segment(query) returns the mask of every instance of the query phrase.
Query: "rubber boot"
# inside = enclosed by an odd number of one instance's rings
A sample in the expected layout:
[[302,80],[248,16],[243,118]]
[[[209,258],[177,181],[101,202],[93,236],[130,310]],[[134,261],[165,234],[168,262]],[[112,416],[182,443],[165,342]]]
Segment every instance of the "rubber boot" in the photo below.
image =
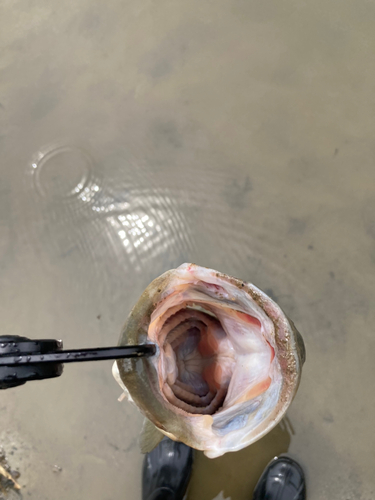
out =
[[142,484],[142,500],[182,500],[187,489],[191,473],[193,460],[193,450],[189,447],[182,443],[165,438],[161,441],[157,447],[145,456],[143,467]]
[[284,456],[274,459],[268,464],[257,484],[253,496],[253,500],[306,500],[306,492],[305,479],[303,471],[299,464],[289,457]]

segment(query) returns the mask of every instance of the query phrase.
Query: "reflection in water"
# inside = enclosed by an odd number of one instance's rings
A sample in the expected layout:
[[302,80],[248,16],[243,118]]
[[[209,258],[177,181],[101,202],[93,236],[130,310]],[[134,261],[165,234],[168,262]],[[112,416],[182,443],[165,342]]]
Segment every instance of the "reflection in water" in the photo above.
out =
[[29,169],[35,193],[34,206],[44,221],[43,228],[46,236],[40,235],[36,238],[39,244],[52,245],[59,256],[69,255],[74,248],[91,258],[98,271],[103,270],[103,266],[98,266],[98,256],[105,255],[106,265],[114,267],[121,265],[124,269],[138,273],[148,267],[147,263],[156,258],[171,261],[175,254],[178,265],[187,258],[187,252],[192,248],[194,239],[185,218],[183,211],[189,203],[186,197],[166,188],[158,189],[152,186],[142,189],[131,184],[121,183],[110,187],[102,177],[101,170],[96,169],[96,163],[87,149],[64,143],[41,148],[34,156]]
[[[148,215],[139,211],[138,213],[130,213],[107,217],[110,226],[114,229],[114,234],[118,236],[120,242],[123,246],[129,258],[131,264],[136,265],[137,262],[142,260],[144,256],[155,255],[163,250],[163,240],[166,243],[173,241],[173,234],[168,234],[167,229],[164,229],[158,224]],[[116,248],[118,244],[116,240],[113,243]]]
[[188,493],[188,500],[212,500],[216,497],[235,500],[249,500],[257,482],[265,467],[274,457],[287,452],[291,441],[290,429],[291,425],[287,418],[280,423],[274,429],[260,440],[248,447],[235,453],[230,453],[215,459],[209,459],[201,452],[196,452],[192,477]]
[[[131,264],[141,266],[145,259],[154,258],[166,251],[169,248],[179,247],[179,243],[186,233],[185,227],[180,225],[181,229],[179,230],[176,220],[176,214],[168,213],[162,206],[158,206],[161,200],[147,195],[142,197],[142,204],[148,206],[148,213],[143,209],[131,212],[123,212],[122,214],[107,217],[110,229],[114,230],[114,235],[118,237],[117,241],[112,238],[114,248],[118,247],[119,241],[125,250]],[[186,248],[189,248],[189,242],[186,242]],[[140,271],[139,266],[135,270]]]
[[153,245],[151,238],[155,231],[160,232],[161,229],[159,225],[155,225],[154,223],[147,214],[140,216],[136,214],[128,214],[126,215],[120,215],[117,217],[111,217],[107,219],[113,227],[117,230],[117,233],[125,247],[129,247],[130,242],[132,241],[134,249],[141,245],[144,251]]

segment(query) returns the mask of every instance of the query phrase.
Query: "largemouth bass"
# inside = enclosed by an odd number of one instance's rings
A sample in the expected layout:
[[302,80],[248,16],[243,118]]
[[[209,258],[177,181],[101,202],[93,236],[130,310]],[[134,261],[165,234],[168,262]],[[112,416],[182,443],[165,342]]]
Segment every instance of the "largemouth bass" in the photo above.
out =
[[219,272],[192,264],[184,264],[174,270],[168,271],[153,281],[146,289],[128,317],[120,338],[120,345],[154,343],[158,348],[155,356],[148,358],[116,360],[113,367],[113,374],[129,400],[133,401],[147,419],[141,439],[143,451],[150,451],[165,435],[204,452],[211,459],[228,452],[240,450],[264,436],[281,420],[296,394],[305,357],[305,350],[302,337],[277,304],[257,287]]

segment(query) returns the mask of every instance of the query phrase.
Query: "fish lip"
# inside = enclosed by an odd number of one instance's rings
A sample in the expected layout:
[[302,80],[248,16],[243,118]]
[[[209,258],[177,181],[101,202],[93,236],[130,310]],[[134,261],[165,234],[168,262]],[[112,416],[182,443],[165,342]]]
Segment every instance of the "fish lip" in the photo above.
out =
[[[305,359],[305,347],[302,338],[292,322],[272,299],[256,286],[211,270],[217,277],[233,285],[249,294],[253,299],[265,312],[275,326],[275,335],[279,342],[280,348],[285,353],[283,393],[277,406],[274,417],[263,424],[254,437],[242,446],[221,452],[213,448],[207,443],[203,445],[195,439],[191,426],[191,419],[203,419],[197,415],[192,416],[182,411],[176,414],[176,410],[162,398],[158,384],[157,369],[154,364],[160,358],[160,349],[158,345],[155,357],[130,360],[129,369],[124,370],[119,366],[120,375],[135,403],[140,409],[157,427],[189,445],[207,452],[212,455],[219,456],[227,451],[235,451],[256,441],[269,432],[283,417],[297,390],[301,376],[301,368]],[[184,266],[180,266],[177,270],[168,271],[155,280],[148,286],[129,316],[120,339],[120,345],[136,344],[140,342],[150,342],[145,328],[159,302],[165,298],[165,294],[174,273]],[[193,270],[200,267],[186,263]],[[207,415],[203,417],[215,418]]]

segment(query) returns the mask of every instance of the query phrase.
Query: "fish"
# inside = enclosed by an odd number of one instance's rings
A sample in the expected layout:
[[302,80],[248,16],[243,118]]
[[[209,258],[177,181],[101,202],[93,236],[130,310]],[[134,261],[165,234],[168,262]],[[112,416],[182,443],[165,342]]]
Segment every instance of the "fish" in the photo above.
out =
[[136,405],[145,418],[140,441],[142,452],[147,453],[166,436],[203,452],[208,458],[216,458],[228,452],[238,451],[260,439],[279,423],[284,416],[297,391],[305,358],[305,347],[302,337],[292,322],[272,299],[253,284],[195,264],[187,263],[166,272],[157,278],[147,287],[130,313],[121,333],[119,345],[155,344],[156,354],[150,357],[115,360],[112,373],[124,392],[123,396]]

